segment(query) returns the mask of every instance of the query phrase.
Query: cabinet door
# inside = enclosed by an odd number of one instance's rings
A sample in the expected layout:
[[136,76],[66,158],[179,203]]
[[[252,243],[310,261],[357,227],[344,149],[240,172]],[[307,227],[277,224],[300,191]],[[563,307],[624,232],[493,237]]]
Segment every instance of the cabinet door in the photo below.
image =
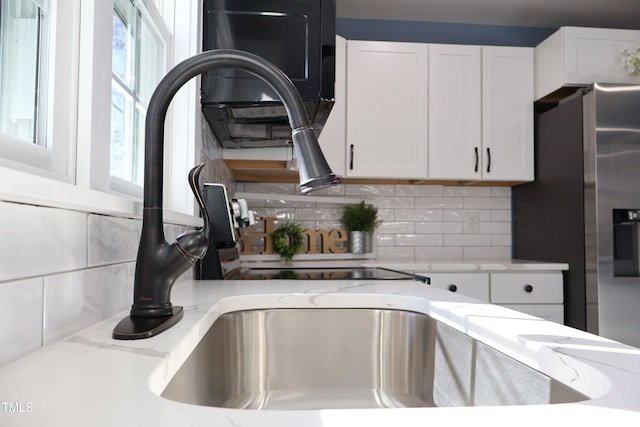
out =
[[346,114],[346,40],[338,36],[336,40],[335,81],[335,103],[324,126],[319,137],[319,141],[324,155],[333,171],[338,176],[344,176],[346,172],[345,146],[346,142],[345,116]]
[[589,84],[597,82],[636,84],[640,83],[640,76],[632,74],[621,65],[624,49],[635,52],[640,43],[640,30],[628,30],[593,28],[566,27],[562,29],[564,36],[564,51],[565,79],[566,83],[583,84]]
[[427,272],[425,273],[418,273],[430,278],[430,284],[434,287],[446,290],[488,302],[489,300],[489,273],[437,273]]
[[348,41],[347,50],[347,177],[395,178],[412,178],[423,179],[427,177],[427,81],[428,45],[416,43],[357,41]]
[[481,46],[433,44],[429,46],[429,178],[434,179],[480,179],[481,173]]
[[512,303],[519,304],[554,303],[559,304],[563,304],[563,282],[562,273],[491,273],[491,303],[506,304]]
[[640,41],[640,31],[636,30],[572,27],[563,27],[535,47],[535,85],[536,99],[542,98],[567,85],[586,85],[598,82],[629,84],[640,84],[640,76],[634,75],[622,66],[623,50],[635,51]]
[[524,181],[532,181],[534,177],[533,140],[534,99],[533,74],[533,48],[507,47],[482,47],[482,177],[489,180]]

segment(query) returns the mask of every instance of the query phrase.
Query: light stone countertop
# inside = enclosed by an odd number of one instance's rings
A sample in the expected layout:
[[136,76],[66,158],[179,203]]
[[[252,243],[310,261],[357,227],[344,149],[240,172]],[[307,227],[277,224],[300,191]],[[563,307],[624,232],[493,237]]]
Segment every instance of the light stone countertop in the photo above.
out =
[[[185,317],[174,327],[153,338],[135,341],[111,340],[112,327],[127,313],[120,314],[0,368],[0,426],[151,426],[308,427],[464,425],[501,427],[555,425],[566,419],[588,425],[640,425],[640,349],[635,348],[558,324],[444,291],[413,281],[270,281],[186,281],[174,286],[172,303],[185,306]],[[183,404],[160,397],[160,393],[214,321],[224,312],[260,308],[314,308],[318,307],[357,307],[399,309],[424,313],[568,385],[590,398],[579,403],[545,405],[419,408],[264,411],[215,408]]]

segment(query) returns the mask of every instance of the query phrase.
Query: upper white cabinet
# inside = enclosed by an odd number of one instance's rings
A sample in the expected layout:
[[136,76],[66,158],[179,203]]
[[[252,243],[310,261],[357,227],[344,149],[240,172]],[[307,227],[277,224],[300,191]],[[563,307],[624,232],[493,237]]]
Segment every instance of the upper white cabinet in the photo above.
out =
[[344,38],[337,36],[336,41],[335,70],[335,79],[334,98],[335,102],[319,137],[319,142],[326,159],[333,171],[338,176],[345,176],[346,172],[345,152],[346,138],[345,130],[346,112],[346,54],[347,44]]
[[481,119],[481,48],[477,46],[432,44],[429,53],[429,112],[430,116],[429,137],[429,177],[436,179],[474,179],[480,177]]
[[428,111],[427,107],[428,45],[416,43],[349,41],[347,48],[347,89],[346,156],[347,164],[346,177],[385,178],[408,178],[425,179],[427,175]]
[[539,99],[564,86],[592,84],[596,82],[609,83],[640,83],[640,76],[634,76],[622,66],[623,51],[627,49],[634,52],[640,44],[640,30],[624,30],[574,27],[563,27],[535,48],[535,98]]
[[531,181],[533,177],[533,48],[451,45],[430,45],[429,100],[430,125],[429,130],[429,179],[520,181]]
[[534,48],[483,46],[482,54],[482,178],[494,181],[532,181],[534,177],[534,52]]

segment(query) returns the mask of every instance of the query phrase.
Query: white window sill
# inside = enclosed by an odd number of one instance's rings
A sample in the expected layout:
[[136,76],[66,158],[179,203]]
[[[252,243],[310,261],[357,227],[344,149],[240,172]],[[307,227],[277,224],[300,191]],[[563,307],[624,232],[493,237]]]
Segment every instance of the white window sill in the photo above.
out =
[[[19,203],[73,210],[90,213],[96,213],[105,215],[138,219],[142,218],[142,202],[125,197],[101,192],[60,181],[23,172],[0,166],[0,201]],[[179,212],[163,209],[163,216],[164,222],[190,226],[202,226],[202,219],[198,217]]]

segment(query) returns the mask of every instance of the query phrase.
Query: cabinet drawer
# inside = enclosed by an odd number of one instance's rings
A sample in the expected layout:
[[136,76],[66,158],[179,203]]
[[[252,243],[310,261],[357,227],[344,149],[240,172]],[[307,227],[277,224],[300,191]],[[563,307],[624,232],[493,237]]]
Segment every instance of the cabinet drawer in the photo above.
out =
[[536,273],[532,274],[512,273],[496,273],[491,275],[491,302],[499,304],[512,303],[534,304],[539,303],[554,303],[559,304],[563,303],[563,279],[561,273]]
[[489,301],[489,273],[430,273],[419,273],[429,277],[432,286],[484,301]]
[[550,321],[562,324],[564,323],[564,306],[561,304],[535,304],[531,305],[527,304],[500,304],[504,307],[512,309],[520,312],[529,314]]

